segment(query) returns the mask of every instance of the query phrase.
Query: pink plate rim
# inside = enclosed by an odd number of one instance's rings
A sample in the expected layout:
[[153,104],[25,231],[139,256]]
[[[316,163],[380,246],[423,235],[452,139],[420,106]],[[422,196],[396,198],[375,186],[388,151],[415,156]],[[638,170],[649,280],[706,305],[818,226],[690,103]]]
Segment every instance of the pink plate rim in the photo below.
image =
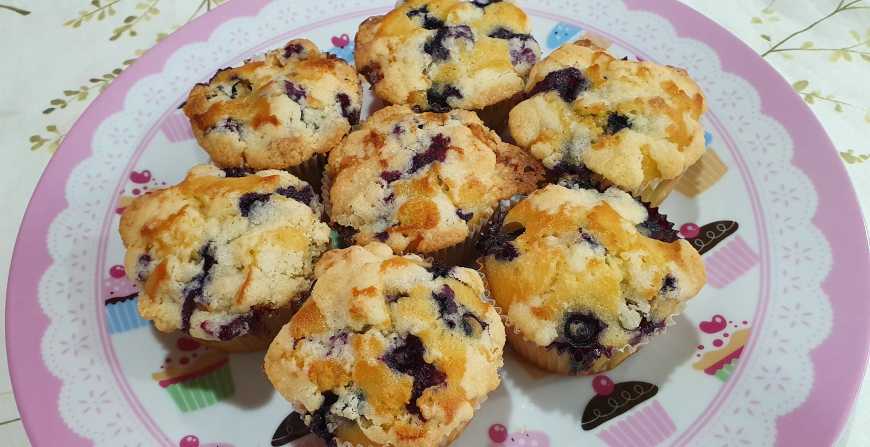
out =
[[[814,115],[775,70],[740,40],[709,19],[675,0],[651,2],[644,0],[624,0],[629,8],[651,12],[667,18],[680,36],[704,42],[717,52],[724,70],[742,77],[762,93],[762,112],[778,121],[786,128],[795,144],[793,164],[810,178],[817,191],[819,202],[813,222],[825,236],[832,250],[833,266],[822,286],[833,308],[832,332],[811,354],[814,382],[809,396],[799,407],[777,421],[776,445],[829,445],[835,442],[845,424],[864,375],[870,344],[870,302],[863,298],[870,296],[870,278],[852,273],[870,271],[870,259],[863,219],[854,190],[830,140]],[[66,206],[65,186],[74,167],[91,155],[90,143],[97,126],[105,119],[121,109],[128,89],[145,76],[160,71],[170,56],[183,45],[206,40],[217,27],[232,18],[255,15],[269,0],[229,1],[178,30],[141,57],[106,89],[80,117],[43,173],[27,208],[18,236],[13,254],[7,290],[6,319],[6,344],[13,387],[26,431],[33,445],[89,445],[87,441],[71,431],[62,420],[57,409],[60,384],[42,362],[40,344],[49,322],[36,300],[40,279],[52,262],[46,242],[49,225]],[[837,365],[835,374],[827,365]]]

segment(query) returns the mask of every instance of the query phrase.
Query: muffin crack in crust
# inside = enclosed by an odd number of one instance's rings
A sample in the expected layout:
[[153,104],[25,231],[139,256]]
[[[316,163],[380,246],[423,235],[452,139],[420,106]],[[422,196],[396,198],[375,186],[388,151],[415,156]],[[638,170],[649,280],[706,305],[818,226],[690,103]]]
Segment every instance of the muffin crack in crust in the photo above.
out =
[[674,240],[668,231],[643,232],[644,225],[665,219],[654,209],[647,208],[616,187],[602,192],[592,189],[571,189],[556,185],[550,185],[531,194],[504,213],[498,214],[482,238],[483,257],[481,263],[494,299],[514,331],[508,338],[521,354],[545,368],[564,373],[591,374],[614,367],[651,336],[665,327],[669,319],[681,311],[685,301],[698,294],[706,279],[704,267],[697,252],[685,240]]
[[400,4],[387,15],[368,18],[361,26],[356,36],[355,59],[360,69],[372,85],[377,96],[393,104],[408,104],[419,110],[445,112],[453,108],[478,109],[501,102],[522,91],[526,76],[540,56],[540,47],[530,33],[530,27],[525,13],[511,2],[498,2],[447,0],[408,0]]
[[406,106],[391,106],[378,111],[331,153],[327,167],[328,205],[331,221],[354,230],[356,243],[366,243],[373,240],[385,242],[398,252],[415,251],[427,253],[453,246],[462,242],[485,222],[498,200],[534,190],[543,177],[543,167],[524,151],[501,141],[495,133],[487,129],[473,112],[455,110],[448,113],[414,113]]
[[485,299],[485,288],[478,272],[466,268],[433,266],[416,255],[395,256],[386,244],[376,243],[326,252],[316,266],[316,282],[310,297],[274,340],[266,356],[265,369],[268,377],[279,392],[290,401],[313,431],[332,445],[348,442],[358,445],[444,446],[459,434],[488,393],[499,385],[498,369],[502,366],[504,327],[496,310]]
[[560,172],[573,172],[587,168],[610,183],[638,197],[646,188],[654,188],[663,181],[675,179],[699,159],[705,151],[704,132],[699,121],[706,108],[704,97],[699,87],[684,70],[645,61],[618,60],[588,40],[579,40],[559,48],[536,65],[531,71],[526,88],[528,97],[511,110],[508,123],[511,134],[519,146],[530,150],[547,168]]
[[313,277],[314,261],[329,245],[329,227],[320,221],[322,208],[310,185],[283,171],[262,171],[256,174],[231,173],[239,176],[231,176],[215,166],[203,165],[194,168],[179,185],[147,194],[133,201],[121,218],[120,231],[126,250],[125,263],[129,278],[140,286],[139,309],[143,318],[150,320],[162,331],[180,330],[202,340],[229,341],[245,335],[261,332],[269,319],[281,314],[286,322],[293,303],[309,290]]
[[259,58],[248,60],[241,67],[220,69],[207,83],[197,84],[191,91],[183,108],[191,123],[194,135],[216,164],[223,167],[250,167],[256,169],[280,169],[297,166],[316,155],[328,152],[358,123],[362,101],[359,76],[350,65],[330,54],[321,52],[311,41],[298,39]]

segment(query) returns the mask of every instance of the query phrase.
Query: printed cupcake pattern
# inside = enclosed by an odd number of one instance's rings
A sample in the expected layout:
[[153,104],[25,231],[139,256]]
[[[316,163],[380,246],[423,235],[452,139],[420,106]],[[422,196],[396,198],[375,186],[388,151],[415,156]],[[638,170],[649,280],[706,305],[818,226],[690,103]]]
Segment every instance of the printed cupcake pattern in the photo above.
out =
[[189,121],[185,115],[180,111],[174,111],[167,117],[163,121],[160,126],[161,131],[170,142],[175,143],[194,139],[194,135]]
[[550,447],[550,441],[548,436],[543,431],[531,431],[523,430],[515,432],[509,432],[507,428],[501,424],[493,424],[488,431],[489,442],[488,447]]
[[699,325],[700,331],[712,339],[699,345],[695,356],[698,360],[692,364],[693,368],[715,377],[724,382],[728,380],[736,368],[750,335],[749,322],[745,320],[739,323],[717,314],[707,321],[702,321]]
[[232,444],[223,442],[211,443],[201,443],[198,437],[194,435],[187,435],[179,441],[178,447],[234,447]]
[[138,293],[137,287],[127,279],[123,265],[114,265],[109,270],[108,275],[103,282],[103,295],[106,317],[107,329],[110,334],[114,334],[128,331],[148,325],[148,322],[140,317],[137,311]]
[[352,38],[347,34],[345,33],[338,36],[334,36],[330,39],[333,46],[327,50],[327,52],[335,55],[350,64],[354,64],[354,50],[355,46]]
[[235,390],[227,353],[210,349],[191,338],[183,336],[177,339],[175,345],[177,349],[167,356],[159,371],[152,374],[152,378],[156,381],[160,387],[166,390],[179,410],[185,413],[201,409],[215,404],[230,397],[234,394]]
[[597,437],[610,447],[648,447],[658,445],[676,432],[676,426],[662,405],[657,400],[644,404],[658,393],[658,387],[653,384],[639,381],[629,381],[616,384],[604,374],[593,378],[592,386],[597,394],[586,405],[582,418],[582,430],[592,430],[619,417],[630,410],[633,410],[631,415],[621,418],[598,433]]
[[759,256],[739,235],[735,235],[739,228],[739,224],[735,221],[721,220],[699,226],[693,223],[683,224],[680,228],[680,235],[692,244],[695,249],[702,255],[707,253],[727,239],[731,239],[705,260],[708,285],[720,289],[729,285],[745,274],[759,263]]
[[146,169],[139,171],[131,171],[129,178],[130,183],[126,185],[117,202],[115,210],[118,215],[122,214],[124,210],[134,198],[151,191],[165,187],[168,184],[164,181],[160,181],[153,176],[151,170]]
[[709,189],[723,177],[727,172],[728,168],[711,147],[713,140],[713,135],[707,130],[704,135],[707,149],[702,157],[685,172],[675,186],[675,190],[688,197],[695,197]]

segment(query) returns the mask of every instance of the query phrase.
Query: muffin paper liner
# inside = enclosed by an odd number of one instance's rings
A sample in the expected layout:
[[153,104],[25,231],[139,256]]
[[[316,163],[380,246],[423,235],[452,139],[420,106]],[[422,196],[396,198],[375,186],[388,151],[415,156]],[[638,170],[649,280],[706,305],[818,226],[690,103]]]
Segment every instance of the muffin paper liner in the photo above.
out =
[[[452,444],[464,431],[473,418],[470,420],[453,430],[445,441],[439,444],[432,446],[435,447],[446,447]],[[336,445],[339,447],[370,447],[364,444],[359,444],[342,440],[336,438]],[[475,412],[479,409],[480,405],[487,399],[485,397],[475,405]]]
[[312,185],[317,192],[321,186],[322,178],[321,172],[323,172],[327,159],[326,154],[315,154],[312,157],[298,165],[286,169],[286,171],[303,180]]
[[255,352],[265,350],[271,343],[280,330],[289,320],[295,311],[299,306],[295,304],[290,304],[287,308],[276,311],[260,320],[256,333],[251,333],[237,337],[227,341],[211,340],[196,338],[203,345],[226,352]]

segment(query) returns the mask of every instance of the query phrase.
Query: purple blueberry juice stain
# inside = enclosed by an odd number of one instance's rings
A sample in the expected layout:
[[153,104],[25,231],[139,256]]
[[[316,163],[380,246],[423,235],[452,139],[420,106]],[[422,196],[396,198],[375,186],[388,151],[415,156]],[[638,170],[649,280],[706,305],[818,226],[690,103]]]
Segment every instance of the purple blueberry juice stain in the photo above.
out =
[[462,220],[467,222],[473,218],[474,214],[475,213],[471,212],[465,212],[461,209],[457,209],[456,212],[457,217],[458,217]]
[[227,118],[217,123],[214,127],[205,132],[209,133],[213,131],[230,132],[235,133],[241,136],[244,126],[242,122],[232,118]]
[[678,286],[677,278],[670,274],[667,274],[663,280],[662,284],[659,291],[659,295],[667,295],[671,294],[677,290]]
[[399,171],[383,171],[380,175],[381,179],[388,183],[388,184],[396,181],[400,179],[403,174]]
[[401,125],[397,124],[393,128],[391,133],[395,136],[399,136],[403,134],[405,131],[403,127]]
[[453,269],[452,266],[436,262],[431,265],[432,266],[426,269],[433,275],[433,279],[441,277],[449,277]]
[[[495,259],[501,261],[510,261],[519,256],[519,252],[512,242],[525,232],[525,228],[518,224],[509,224],[509,228],[501,228],[497,218],[490,222],[481,232],[481,237],[478,243],[478,249],[486,256],[491,256]],[[502,215],[501,219],[505,218]]]
[[383,232],[379,232],[374,235],[375,239],[381,242],[385,242],[389,239],[389,235],[388,232],[384,231]]
[[630,128],[630,120],[627,116],[620,114],[616,112],[613,112],[608,115],[606,125],[604,129],[604,133],[608,135],[613,135],[626,128]]
[[548,73],[545,78],[536,84],[530,93],[530,96],[540,93],[550,91],[557,91],[561,98],[566,102],[573,102],[579,94],[589,88],[589,82],[578,68],[570,67]]
[[444,22],[440,19],[430,14],[427,4],[418,8],[413,9],[406,13],[406,16],[412,20],[416,20],[421,27],[428,30],[435,30],[444,27]]
[[460,25],[456,26],[445,26],[438,29],[433,37],[423,44],[423,51],[431,56],[434,62],[441,62],[447,60],[450,56],[450,50],[444,43],[449,39],[460,40],[462,39],[474,42],[474,34],[470,27],[466,25]]
[[383,73],[379,64],[373,62],[373,64],[364,66],[359,69],[360,74],[362,74],[371,85],[377,84],[379,82],[383,79]]
[[462,99],[463,97],[462,93],[455,87],[451,85],[434,85],[426,91],[427,101],[430,109],[435,112],[442,113],[446,112],[452,109],[450,102],[451,98]]
[[137,260],[137,280],[145,282],[150,274],[150,267],[152,260],[151,256],[147,253],[139,256]]
[[300,101],[306,97],[306,93],[305,89],[288,80],[284,81],[284,89],[287,96],[291,99],[296,102]]
[[184,287],[182,291],[183,297],[181,312],[182,325],[181,330],[189,334],[191,316],[197,304],[205,304],[204,288],[209,279],[210,272],[217,262],[214,256],[214,247],[211,240],[200,248],[199,255],[203,263],[201,272],[194,276]]
[[284,47],[284,51],[283,54],[284,58],[289,58],[296,55],[302,54],[305,48],[300,44],[295,43],[291,43]]
[[250,169],[246,168],[236,167],[231,167],[227,168],[222,169],[224,173],[226,178],[238,178],[247,176],[254,173],[254,171]]
[[473,0],[472,3],[476,6],[481,7],[479,8],[484,8],[492,4],[499,3],[503,0]]
[[295,200],[308,206],[311,206],[315,196],[313,188],[309,185],[304,185],[301,189],[297,189],[293,186],[289,186],[276,189],[275,193],[288,198]]
[[253,312],[249,312],[238,316],[228,322],[228,323],[216,326],[210,322],[204,320],[200,325],[201,329],[208,334],[218,338],[220,341],[228,341],[240,336],[245,335],[253,331],[258,320],[257,314]]
[[384,355],[382,359],[390,368],[397,372],[411,376],[413,380],[412,393],[409,401],[406,405],[407,411],[423,419],[421,411],[417,404],[418,399],[425,389],[443,384],[447,378],[446,374],[436,368],[433,364],[427,363],[424,359],[425,349],[420,338],[412,334],[407,334],[398,345]]
[[430,144],[426,151],[416,154],[412,159],[412,164],[410,172],[415,172],[424,167],[434,162],[444,162],[451,140],[442,134],[438,134],[432,137]]
[[240,214],[244,217],[248,217],[255,208],[269,201],[272,193],[261,193],[251,192],[243,194],[239,199],[238,204]]
[[328,343],[329,343],[329,347],[326,355],[329,356],[333,354],[336,350],[340,350],[348,343],[349,335],[347,331],[342,331],[337,334],[330,337]]
[[346,118],[351,125],[355,125],[359,123],[360,113],[360,108],[356,107],[352,107],[351,100],[348,94],[343,93],[339,93],[336,95],[336,99],[340,106],[342,116]]
[[509,40],[511,39],[528,40],[533,38],[530,34],[526,34],[516,33],[507,29],[503,27],[497,27],[494,31],[490,32],[489,37],[500,39]]
[[610,357],[612,350],[601,345],[599,341],[600,335],[608,325],[591,315],[576,312],[572,312],[567,315],[559,338],[548,346],[548,349],[555,349],[560,353],[570,353],[572,361],[572,370],[581,371],[590,367],[594,361],[603,355]]
[[448,327],[452,329],[456,326],[455,316],[458,312],[459,308],[455,300],[455,292],[447,285],[443,285],[440,290],[432,293],[432,299],[436,302],[438,309],[440,318],[445,321]]
[[586,232],[581,229],[580,234],[581,240],[588,244],[594,250],[598,249],[603,247],[599,241],[592,235]]

